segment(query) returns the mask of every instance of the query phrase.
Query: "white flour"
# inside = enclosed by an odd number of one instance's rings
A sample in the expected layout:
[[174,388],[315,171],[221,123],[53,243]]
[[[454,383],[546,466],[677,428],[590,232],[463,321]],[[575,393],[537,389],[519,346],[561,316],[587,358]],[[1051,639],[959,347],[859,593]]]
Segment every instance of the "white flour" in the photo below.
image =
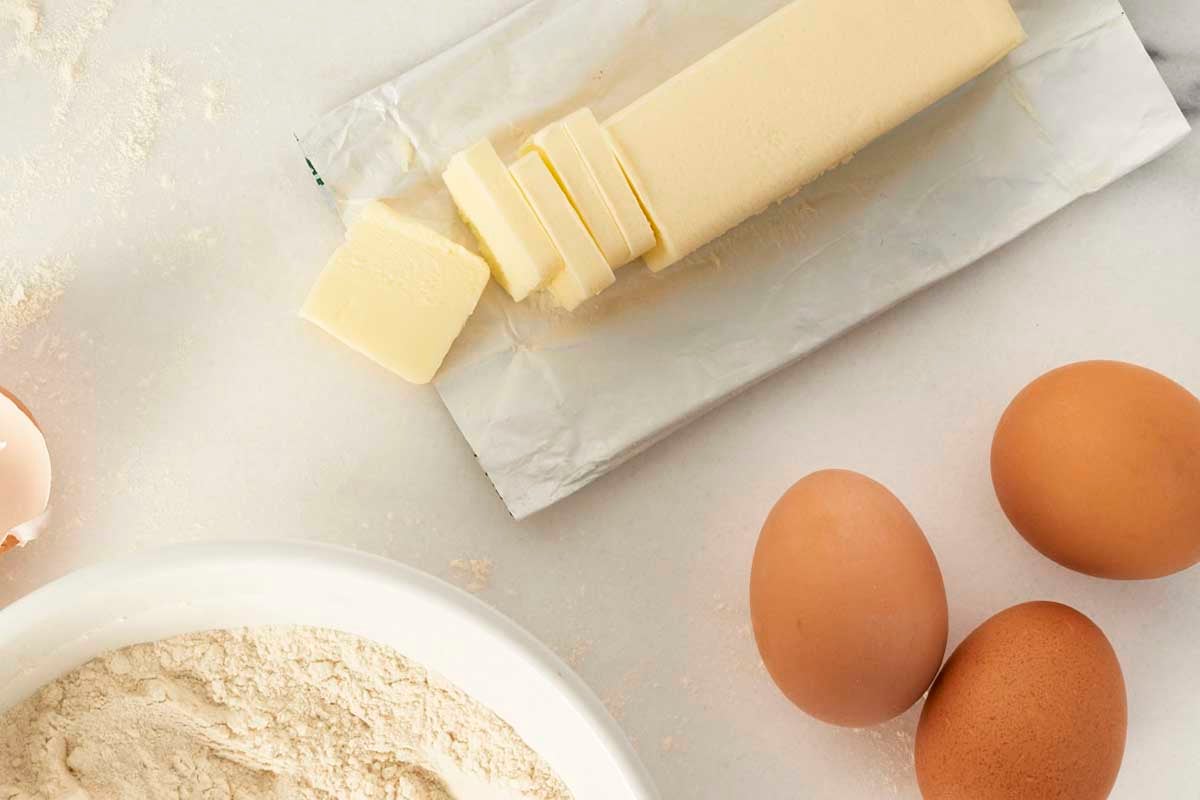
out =
[[31,62],[37,65],[52,75],[56,86],[57,101],[52,110],[52,122],[56,127],[65,121],[78,88],[85,77],[84,66],[87,48],[90,42],[105,26],[115,4],[115,0],[89,0],[88,4],[78,9],[65,24],[52,26],[47,24],[40,4],[34,0],[0,0],[0,25],[7,23],[15,30],[16,40],[7,51],[6,60],[11,63]]
[[[62,0],[44,5],[36,0],[0,0],[0,81],[18,76],[29,89],[29,105],[17,117],[19,124],[5,131],[8,140],[0,154],[0,238],[7,245],[0,264],[0,346],[15,347],[24,331],[47,314],[76,271],[75,264],[88,268],[87,260],[75,245],[129,215],[124,203],[144,173],[166,123],[180,116],[181,96],[170,64],[156,51],[128,53],[107,46],[106,27],[117,9],[117,0]],[[46,241],[30,239],[27,230],[39,230]]]
[[386,647],[334,631],[287,627],[208,632],[135,646],[102,656],[43,689],[0,718],[0,800],[466,800],[473,798],[568,800],[571,796],[546,765],[507,724],[467,695]]
[[74,275],[75,267],[70,258],[51,259],[47,258],[33,264],[21,265],[0,259],[0,349],[15,346],[15,333],[23,330],[46,315]]
[[452,579],[461,587],[473,593],[480,593],[490,588],[494,565],[492,561],[485,559],[454,559],[449,564]]

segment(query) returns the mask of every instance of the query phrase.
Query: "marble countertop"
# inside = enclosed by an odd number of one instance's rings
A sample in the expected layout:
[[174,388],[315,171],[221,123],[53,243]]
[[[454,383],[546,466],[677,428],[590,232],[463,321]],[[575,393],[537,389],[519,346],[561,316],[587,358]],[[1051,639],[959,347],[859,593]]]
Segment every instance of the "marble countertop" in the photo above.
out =
[[[0,558],[0,607],[75,567],[135,550],[183,540],[295,537],[341,543],[393,558],[469,587],[555,648],[590,683],[627,730],[666,798],[917,798],[909,751],[914,714],[866,733],[829,729],[790,709],[763,674],[749,633],[746,590],[750,554],[764,513],[790,483],[815,468],[855,468],[886,482],[912,509],[934,544],[974,536],[976,552],[942,560],[952,607],[952,645],[994,610],[1035,597],[1063,600],[1093,615],[1118,646],[1129,684],[1132,732],[1117,798],[1182,797],[1199,785],[1200,697],[1197,573],[1145,585],[1107,584],[1066,572],[1033,553],[1008,527],[991,493],[986,455],[992,427],[1011,395],[1043,370],[1075,359],[1109,357],[1142,362],[1200,391],[1200,140],[1197,136],[1103,192],[1085,198],[1015,242],[710,414],[572,498],[522,524],[511,521],[432,391],[406,385],[350,355],[296,318],[295,311],[342,229],[303,169],[291,136],[335,105],[416,63],[518,4],[421,1],[342,4],[46,0],[41,34],[29,27],[26,0],[0,1],[0,277],[41,267],[48,316],[0,347],[0,382],[31,405],[52,443],[56,466],[55,527],[41,542]],[[1128,0],[1126,10],[1186,114],[1200,122],[1200,6],[1191,0]],[[845,765],[838,778],[813,780],[830,763]],[[481,561],[475,576],[453,562]]]

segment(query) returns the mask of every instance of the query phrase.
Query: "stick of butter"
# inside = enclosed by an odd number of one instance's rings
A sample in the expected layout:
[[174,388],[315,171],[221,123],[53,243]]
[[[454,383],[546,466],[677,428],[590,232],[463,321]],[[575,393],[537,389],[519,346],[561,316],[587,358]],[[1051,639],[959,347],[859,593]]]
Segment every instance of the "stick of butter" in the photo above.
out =
[[519,303],[532,292],[543,287],[562,269],[556,250],[490,142],[484,140],[452,157],[442,176],[464,220],[473,231],[498,282]]
[[362,354],[413,383],[424,384],[430,382],[476,306],[491,275],[488,266],[481,258],[423,225],[401,216],[379,201],[366,206],[348,230],[346,240],[332,256],[301,310],[301,315]]
[[637,259],[654,247],[656,241],[654,232],[614,154],[606,132],[590,109],[584,108],[564,118],[563,122],[630,250],[630,261]]
[[540,153],[602,252],[611,268],[617,268],[632,260],[630,248],[596,183],[593,179],[581,154],[563,123],[559,121],[548,126],[537,133],[522,147],[521,154]]
[[559,305],[568,310],[573,310],[614,283],[615,277],[612,269],[540,155],[536,151],[526,154],[510,167],[513,177],[558,249],[564,264],[563,270],[549,285],[549,290]]
[[630,105],[606,122],[616,154],[657,232],[659,244],[644,257],[649,268],[660,271],[794,192],[887,132],[987,69],[1024,41],[1024,33],[1007,0],[796,0]]

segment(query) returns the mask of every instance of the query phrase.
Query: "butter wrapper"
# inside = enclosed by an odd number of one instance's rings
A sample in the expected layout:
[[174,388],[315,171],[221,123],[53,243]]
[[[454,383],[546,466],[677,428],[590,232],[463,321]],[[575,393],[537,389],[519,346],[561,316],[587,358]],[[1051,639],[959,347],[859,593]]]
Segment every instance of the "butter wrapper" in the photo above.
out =
[[[571,316],[537,303],[514,304],[493,284],[440,373],[436,389],[512,514],[520,519],[563,499],[719,404],[868,319],[978,260],[1083,195],[1100,189],[1179,143],[1190,129],[1116,0],[1016,1],[1030,40],[1001,64],[797,194],[661,274],[626,266],[614,287]],[[452,154],[486,136],[510,159],[525,136],[578,107],[589,106],[603,119],[785,4],[780,0],[708,0],[701,10],[690,0],[534,0],[471,38],[328,114],[299,141],[310,164],[346,221],[366,202],[380,197],[464,244],[473,245],[439,179]]]

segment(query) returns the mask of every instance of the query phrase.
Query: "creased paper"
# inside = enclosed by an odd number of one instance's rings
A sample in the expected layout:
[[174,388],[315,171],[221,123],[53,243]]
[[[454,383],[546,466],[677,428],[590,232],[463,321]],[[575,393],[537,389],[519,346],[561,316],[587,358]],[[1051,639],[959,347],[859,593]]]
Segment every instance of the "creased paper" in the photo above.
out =
[[[515,305],[493,284],[452,352],[435,386],[513,516],[524,517],[564,498],[713,407],[862,322],[975,261],[1081,196],[1096,191],[1173,146],[1189,128],[1116,0],[1017,0],[1015,6],[1031,38],[1006,61],[799,193],[657,276],[635,265],[620,270],[618,284],[572,316],[535,302]],[[438,174],[451,155],[486,135],[509,157],[527,134],[585,104],[604,118],[783,5],[782,0],[535,0],[472,38],[330,113],[300,141],[305,154],[347,220],[364,202],[381,197],[466,244],[471,240],[458,221]]]

